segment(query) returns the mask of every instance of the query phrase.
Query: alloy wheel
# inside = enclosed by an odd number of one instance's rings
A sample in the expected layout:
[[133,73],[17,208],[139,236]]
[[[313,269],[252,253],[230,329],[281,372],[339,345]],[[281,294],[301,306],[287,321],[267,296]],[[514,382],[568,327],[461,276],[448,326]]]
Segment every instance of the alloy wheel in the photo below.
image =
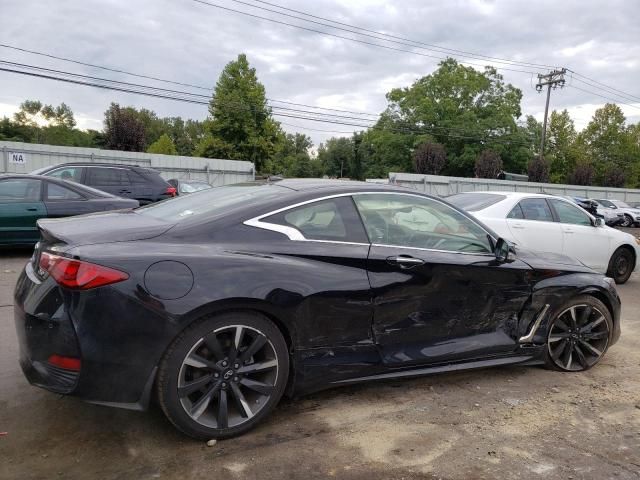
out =
[[623,227],[629,227],[632,223],[633,222],[632,218],[628,215],[627,216],[625,213],[623,222],[620,225]]
[[209,428],[224,429],[238,426],[250,420],[267,404],[274,390],[278,376],[278,359],[274,347],[265,334],[254,328],[243,325],[230,325],[213,331],[197,341],[184,358],[179,372],[178,383],[178,397],[184,410],[194,421]]
[[596,364],[605,352],[609,341],[609,325],[604,315],[596,307],[585,304],[570,306],[557,316],[552,325],[549,333],[547,345],[550,357],[557,367],[567,371],[578,371],[587,369]]

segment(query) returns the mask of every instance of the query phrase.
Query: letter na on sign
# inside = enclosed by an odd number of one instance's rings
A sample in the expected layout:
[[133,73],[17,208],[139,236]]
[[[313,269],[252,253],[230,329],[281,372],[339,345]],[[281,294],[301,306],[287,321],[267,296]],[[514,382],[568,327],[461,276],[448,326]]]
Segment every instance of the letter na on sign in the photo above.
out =
[[8,153],[9,157],[9,162],[13,164],[26,164],[27,158],[25,153],[15,152],[10,152]]

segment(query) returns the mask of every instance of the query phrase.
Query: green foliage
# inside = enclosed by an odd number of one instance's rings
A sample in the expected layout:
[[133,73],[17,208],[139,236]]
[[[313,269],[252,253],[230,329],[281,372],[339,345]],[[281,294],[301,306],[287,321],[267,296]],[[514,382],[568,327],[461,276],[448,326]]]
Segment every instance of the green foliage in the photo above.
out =
[[448,161],[445,172],[453,175],[472,176],[475,159],[482,150],[491,149],[500,154],[509,168],[521,171],[526,165],[516,145],[526,141],[515,121],[521,114],[520,103],[523,92],[509,84],[505,84],[495,69],[487,67],[483,73],[462,65],[451,58],[441,62],[436,72],[419,79],[410,87],[395,89],[387,94],[389,105],[380,123],[386,123],[400,131],[404,130],[409,135],[417,136],[413,132],[428,131],[434,142],[442,144],[446,150]]
[[205,145],[197,147],[199,151],[209,156],[253,161],[258,171],[262,171],[265,161],[275,154],[281,126],[271,118],[271,110],[268,106],[264,86],[258,81],[255,69],[250,67],[245,54],[239,54],[237,60],[229,63],[224,68],[216,85],[209,107],[210,119],[208,130],[213,139],[206,139]]
[[147,150],[148,153],[160,154],[173,155],[177,155],[177,150],[175,145],[170,137],[165,133],[160,136],[153,144],[151,144]]

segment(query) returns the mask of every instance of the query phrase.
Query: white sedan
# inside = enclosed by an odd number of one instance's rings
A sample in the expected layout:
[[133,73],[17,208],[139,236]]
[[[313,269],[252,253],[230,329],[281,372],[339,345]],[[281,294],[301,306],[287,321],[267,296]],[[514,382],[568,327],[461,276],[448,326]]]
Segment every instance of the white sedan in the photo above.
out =
[[579,207],[563,198],[551,195],[515,192],[470,192],[450,196],[445,199],[456,206],[472,214],[504,238],[528,249],[562,254],[575,258],[595,270],[611,277],[619,284],[626,282],[637,265],[637,259],[640,254],[640,240],[627,233],[605,226],[603,220],[595,218]]

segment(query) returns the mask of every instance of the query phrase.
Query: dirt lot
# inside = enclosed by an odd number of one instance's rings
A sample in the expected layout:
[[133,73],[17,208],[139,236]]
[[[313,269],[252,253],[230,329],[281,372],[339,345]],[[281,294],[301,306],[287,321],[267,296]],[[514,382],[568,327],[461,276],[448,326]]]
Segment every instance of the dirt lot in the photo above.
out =
[[0,479],[86,478],[91,479],[220,478],[303,479],[332,477],[354,479],[437,479],[528,478],[567,479],[640,478],[640,320],[640,274],[619,289],[623,302],[622,339],[608,353],[601,364],[585,374],[563,374],[532,367],[511,367],[341,388],[282,404],[259,428],[240,438],[220,442],[212,447],[183,437],[174,430],[156,408],[146,414],[90,405],[29,386],[19,369],[11,303],[13,286],[29,252],[0,252],[0,432],[8,432],[0,437]]

